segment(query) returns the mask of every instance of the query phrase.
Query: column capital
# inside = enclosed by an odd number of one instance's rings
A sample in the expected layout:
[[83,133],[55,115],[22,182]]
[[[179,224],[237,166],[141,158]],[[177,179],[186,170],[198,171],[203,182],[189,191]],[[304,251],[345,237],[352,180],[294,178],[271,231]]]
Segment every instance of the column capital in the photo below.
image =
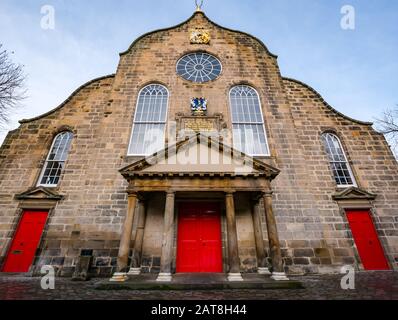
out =
[[128,198],[131,199],[131,198],[135,198],[139,200],[140,202],[144,202],[147,201],[147,200],[144,194],[135,189],[127,189]]
[[131,198],[138,198],[138,192],[129,190],[126,192],[128,193],[128,197]]
[[266,191],[268,192],[264,192],[263,195],[265,197],[267,197],[272,198],[274,193],[273,191]]
[[225,192],[226,196],[234,196],[234,195],[236,192],[236,190],[226,190]]
[[167,198],[168,197],[175,197],[176,192],[173,190],[170,190],[166,191]]

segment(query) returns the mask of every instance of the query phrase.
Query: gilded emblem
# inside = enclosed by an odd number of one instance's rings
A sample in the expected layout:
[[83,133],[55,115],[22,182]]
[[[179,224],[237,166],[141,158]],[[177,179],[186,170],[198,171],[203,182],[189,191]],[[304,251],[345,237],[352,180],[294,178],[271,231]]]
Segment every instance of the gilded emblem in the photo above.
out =
[[207,114],[207,105],[208,103],[206,99],[204,98],[192,98],[191,101],[191,107],[192,115],[197,116],[202,116]]
[[209,44],[211,39],[209,32],[206,31],[201,29],[196,29],[191,32],[191,34],[190,38],[191,44]]

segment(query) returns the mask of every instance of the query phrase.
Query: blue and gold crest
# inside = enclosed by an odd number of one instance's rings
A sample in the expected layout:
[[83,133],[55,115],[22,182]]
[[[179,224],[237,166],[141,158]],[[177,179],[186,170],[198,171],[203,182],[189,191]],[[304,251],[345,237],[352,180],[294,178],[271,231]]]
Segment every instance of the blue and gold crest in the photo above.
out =
[[192,98],[191,103],[191,110],[193,115],[206,115],[207,111],[207,100],[204,98]]

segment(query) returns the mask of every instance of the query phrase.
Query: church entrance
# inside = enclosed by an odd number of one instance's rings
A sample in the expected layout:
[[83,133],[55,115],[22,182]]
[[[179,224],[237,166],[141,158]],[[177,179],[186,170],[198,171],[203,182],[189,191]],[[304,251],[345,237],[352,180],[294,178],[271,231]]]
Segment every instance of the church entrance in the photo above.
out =
[[179,207],[178,239],[177,246],[177,273],[223,273],[222,252],[221,227],[221,216],[219,203],[208,203],[194,202],[192,203],[181,203]]
[[388,263],[374,225],[369,210],[347,210],[347,216],[358,251],[362,261],[365,270],[390,270]]
[[23,214],[12,243],[2,271],[6,273],[25,273],[29,271],[35,257],[36,251],[40,241],[48,216],[48,212],[25,211]]

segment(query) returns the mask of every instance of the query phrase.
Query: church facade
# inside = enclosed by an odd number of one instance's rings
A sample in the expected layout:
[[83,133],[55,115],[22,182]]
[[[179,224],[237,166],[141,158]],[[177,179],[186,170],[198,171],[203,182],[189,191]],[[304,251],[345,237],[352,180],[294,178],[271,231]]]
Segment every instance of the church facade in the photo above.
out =
[[37,275],[43,265],[52,265],[60,276],[72,276],[84,255],[91,256],[88,271],[93,276],[112,276],[115,281],[123,281],[130,275],[157,273],[159,281],[171,281],[175,273],[225,273],[230,281],[242,281],[241,273],[269,274],[274,280],[284,280],[291,274],[340,272],[342,266],[351,265],[357,270],[398,270],[398,165],[384,137],[372,129],[372,124],[352,119],[336,111],[311,87],[297,80],[285,78],[280,74],[277,59],[260,40],[248,34],[222,27],[211,21],[199,10],[185,22],[173,27],[149,33],[136,40],[127,51],[120,54],[120,62],[115,74],[93,80],[80,87],[62,104],[55,109],[34,119],[22,120],[19,128],[9,133],[0,150],[0,271],[5,272],[29,272]]

